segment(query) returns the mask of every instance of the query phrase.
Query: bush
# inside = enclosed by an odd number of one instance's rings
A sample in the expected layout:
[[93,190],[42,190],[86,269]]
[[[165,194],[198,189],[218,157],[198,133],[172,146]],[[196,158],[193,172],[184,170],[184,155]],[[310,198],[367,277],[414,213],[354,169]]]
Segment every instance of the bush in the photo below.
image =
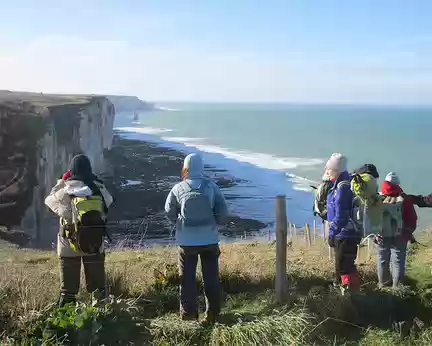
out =
[[33,345],[52,344],[78,344],[93,345],[119,343],[125,343],[135,336],[139,326],[134,322],[134,313],[137,309],[134,300],[115,299],[111,297],[102,301],[93,300],[89,302],[71,303],[61,308],[53,310],[40,317],[35,321],[33,326],[24,332],[17,332],[16,335],[8,339],[8,343],[15,344]]

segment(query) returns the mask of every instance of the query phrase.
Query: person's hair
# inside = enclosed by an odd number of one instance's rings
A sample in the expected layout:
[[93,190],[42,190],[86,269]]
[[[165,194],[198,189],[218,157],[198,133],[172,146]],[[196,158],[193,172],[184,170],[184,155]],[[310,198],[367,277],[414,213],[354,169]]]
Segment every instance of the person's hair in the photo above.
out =
[[188,172],[189,174],[188,168],[183,167],[181,173],[182,178],[185,180],[188,178]]

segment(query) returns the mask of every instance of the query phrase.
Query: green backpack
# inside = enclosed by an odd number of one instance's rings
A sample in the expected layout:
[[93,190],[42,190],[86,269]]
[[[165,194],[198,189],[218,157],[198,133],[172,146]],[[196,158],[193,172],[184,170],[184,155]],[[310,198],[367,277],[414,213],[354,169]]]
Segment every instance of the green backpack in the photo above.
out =
[[359,197],[364,204],[367,200],[368,201],[374,200],[378,195],[378,186],[377,182],[373,176],[367,173],[363,173],[361,174],[354,174],[351,183],[351,188],[355,195]]
[[357,198],[359,198],[363,207],[363,230],[366,235],[379,232],[382,226],[382,218],[383,214],[382,199],[378,193],[378,185],[376,179],[371,175],[367,173],[363,173],[361,174],[353,174],[351,182],[351,188]]
[[65,236],[68,239],[72,249],[76,252],[82,252],[90,254],[98,253],[102,245],[105,236],[107,235],[106,226],[105,203],[102,196],[98,195],[91,195],[93,196],[83,197],[72,196],[72,208],[74,215],[74,225],[65,231]]

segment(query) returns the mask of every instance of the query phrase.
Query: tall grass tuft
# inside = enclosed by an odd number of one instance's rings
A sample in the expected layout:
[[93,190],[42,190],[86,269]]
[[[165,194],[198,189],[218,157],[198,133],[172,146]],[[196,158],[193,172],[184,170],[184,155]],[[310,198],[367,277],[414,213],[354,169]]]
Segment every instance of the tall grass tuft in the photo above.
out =
[[218,325],[212,331],[209,344],[214,345],[310,345],[311,343],[313,329],[315,321],[314,317],[304,309],[293,309],[282,314],[278,314],[271,316],[266,316],[251,322],[240,323],[230,326]]

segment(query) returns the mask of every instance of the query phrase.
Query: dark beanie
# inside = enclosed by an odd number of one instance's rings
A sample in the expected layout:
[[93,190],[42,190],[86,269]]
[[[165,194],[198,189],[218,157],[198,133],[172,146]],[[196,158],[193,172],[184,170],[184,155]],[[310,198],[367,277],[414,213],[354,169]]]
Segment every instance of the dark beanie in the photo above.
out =
[[94,175],[92,171],[91,163],[87,156],[81,154],[74,157],[71,162],[70,167],[71,175],[71,179],[78,180],[82,181],[88,185],[92,185],[96,177]]
[[375,178],[379,178],[379,174],[377,169],[375,165],[371,164],[365,164],[360,167],[354,170],[353,173],[356,174],[362,174],[366,173],[371,175]]

